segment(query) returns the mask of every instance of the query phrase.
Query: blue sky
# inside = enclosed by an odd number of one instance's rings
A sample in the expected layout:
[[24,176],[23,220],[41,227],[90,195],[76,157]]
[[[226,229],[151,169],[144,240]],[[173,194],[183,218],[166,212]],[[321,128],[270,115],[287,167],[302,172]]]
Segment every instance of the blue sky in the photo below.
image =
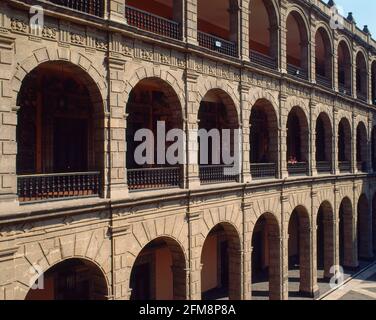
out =
[[343,9],[345,17],[347,17],[348,12],[352,12],[358,27],[362,29],[364,25],[368,25],[368,26],[373,38],[376,39],[376,0],[335,0],[336,4]]

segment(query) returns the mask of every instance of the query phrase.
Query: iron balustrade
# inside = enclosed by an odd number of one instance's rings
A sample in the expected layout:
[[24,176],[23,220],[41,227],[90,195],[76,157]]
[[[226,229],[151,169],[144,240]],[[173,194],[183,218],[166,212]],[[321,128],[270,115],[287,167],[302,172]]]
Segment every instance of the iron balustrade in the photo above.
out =
[[298,162],[296,163],[288,163],[288,173],[293,176],[296,175],[307,175],[308,173],[308,164],[305,162]]
[[250,53],[250,61],[255,64],[259,65],[272,69],[276,69],[277,67],[276,59],[264,54],[260,53],[256,51],[251,50]]
[[320,85],[328,88],[332,88],[332,82],[330,78],[323,76],[319,74],[316,74],[316,83]]
[[130,6],[125,6],[125,15],[127,23],[132,26],[140,29],[167,37],[179,40],[181,39],[181,28],[179,23],[153,14]]
[[19,175],[17,179],[19,202],[30,202],[45,201],[54,199],[71,198],[91,197],[100,196],[101,190],[101,176],[100,172],[75,172],[71,173],[42,174],[28,175]]
[[347,86],[346,86],[343,84],[339,83],[339,92],[342,94],[350,96],[352,95],[351,87]]
[[72,9],[82,12],[100,17],[104,17],[104,0],[47,0],[47,1],[57,5],[63,6]]
[[340,172],[351,172],[351,162],[349,161],[340,161],[339,164],[339,168]]
[[367,162],[363,162],[359,161],[361,162],[357,162],[357,171],[360,172],[366,173],[367,171]]
[[225,40],[221,38],[199,31],[198,32],[198,41],[200,46],[208,49],[214,51],[230,56],[236,57],[238,55],[237,44],[233,42]]
[[[201,184],[211,184],[225,182],[239,182],[239,171],[234,169],[231,165],[201,165],[199,168],[199,172],[200,180]],[[226,173],[225,171],[226,168]]]
[[251,174],[253,179],[260,179],[275,178],[277,174],[277,167],[275,163],[259,163],[255,164],[251,164],[250,166]]
[[181,167],[164,167],[162,168],[148,168],[132,169],[128,169],[127,172],[128,187],[130,191],[142,190],[153,189],[159,189],[179,187],[182,180]]
[[301,68],[298,67],[290,64],[288,64],[287,69],[288,74],[299,78],[307,80],[308,78],[307,72]]
[[331,173],[332,169],[332,165],[330,161],[318,161],[316,164],[316,169],[318,173]]
[[367,94],[362,92],[357,92],[357,99],[361,100],[362,101],[367,102]]

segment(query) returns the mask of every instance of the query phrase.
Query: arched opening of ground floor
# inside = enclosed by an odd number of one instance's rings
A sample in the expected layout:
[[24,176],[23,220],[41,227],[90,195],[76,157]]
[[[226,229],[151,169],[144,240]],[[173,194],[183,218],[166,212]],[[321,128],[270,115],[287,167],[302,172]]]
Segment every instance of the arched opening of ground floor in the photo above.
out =
[[288,247],[289,281],[289,297],[296,297],[305,294],[311,294],[310,279],[311,260],[310,239],[310,221],[308,211],[303,206],[299,206],[293,210],[290,218],[288,230]]
[[349,267],[353,267],[358,263],[354,259],[354,253],[355,245],[353,241],[355,238],[354,232],[353,213],[351,200],[347,197],[342,200],[339,211],[339,249],[340,265],[344,268]]
[[241,299],[241,264],[240,241],[239,235],[235,227],[227,223],[220,223],[211,230],[206,239],[202,250],[201,259],[202,266],[201,275],[201,283],[202,299],[207,300],[224,299],[237,300]]
[[334,273],[334,269],[332,269],[335,264],[335,234],[334,215],[332,207],[329,202],[325,201],[321,205],[318,211],[317,218],[317,268],[317,272],[318,282],[326,282],[332,277]]
[[132,268],[130,282],[131,295],[130,300],[185,300],[187,297],[186,282],[186,262],[184,253],[179,243],[172,239],[165,237],[161,237],[149,242],[142,250],[138,256]]
[[72,258],[61,262],[53,266],[41,275],[34,285],[35,289],[31,287],[25,299],[26,300],[106,300],[108,295],[108,288],[105,276],[100,268],[93,263],[84,259]]
[[271,213],[266,213],[258,219],[253,231],[252,242],[252,270],[252,299],[266,299],[275,300],[280,299],[281,293],[281,258],[281,248],[279,224],[276,218]]

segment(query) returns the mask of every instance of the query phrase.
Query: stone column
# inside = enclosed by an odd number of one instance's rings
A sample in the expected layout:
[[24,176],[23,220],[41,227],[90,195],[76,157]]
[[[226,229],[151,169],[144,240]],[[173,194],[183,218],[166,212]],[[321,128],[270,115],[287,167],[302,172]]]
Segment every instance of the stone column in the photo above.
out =
[[333,69],[333,73],[332,77],[333,81],[332,80],[333,85],[333,89],[338,92],[339,90],[338,74],[339,70],[338,65],[338,37],[337,33],[334,33],[333,40]]
[[308,45],[309,53],[310,56],[308,60],[310,62],[308,66],[309,73],[310,75],[309,79],[312,83],[316,83],[316,32],[315,34],[316,26],[316,20],[312,12],[311,13],[310,20],[311,24],[310,29],[310,38],[311,40]]
[[251,147],[250,134],[250,109],[251,107],[248,102],[250,94],[249,96],[250,87],[241,82],[240,89],[240,98],[242,117],[241,115],[242,121],[242,148],[241,152],[242,156],[242,178],[241,182],[246,183],[250,183],[252,179],[251,177],[250,162],[250,151]]
[[106,0],[109,1],[109,6],[108,19],[113,21],[116,22],[126,24],[125,9],[125,4],[126,0]]
[[333,107],[333,114],[332,135],[332,175],[336,175],[340,173],[339,167],[338,152],[338,137],[339,139],[338,132],[338,126],[340,119],[338,119],[338,108],[334,106]]
[[367,172],[371,174],[373,173],[372,158],[372,124],[373,126],[372,115],[370,114],[368,114],[368,127],[367,132],[368,130],[367,145]]
[[201,300],[201,272],[202,268],[201,259],[201,254],[203,245],[203,241],[201,233],[201,225],[200,227],[203,211],[196,211],[192,210],[187,212],[187,216],[189,232],[189,264],[190,262],[189,271],[189,300]]
[[316,121],[313,120],[316,116],[315,112],[316,102],[312,100],[310,102],[309,118],[308,120],[309,134],[308,157],[307,161],[309,165],[309,175],[315,176],[317,175],[316,158],[316,134],[315,125]]
[[250,30],[250,23],[249,19],[250,9],[249,7],[250,5],[249,1],[241,1],[240,28],[240,38],[239,45],[241,49],[240,52],[240,58],[244,61],[249,61],[250,59],[250,46],[249,42],[250,32],[253,30]]
[[252,264],[252,235],[251,231],[253,227],[252,219],[252,215],[253,211],[252,209],[253,203],[242,203],[243,223],[243,264],[242,281],[243,291],[242,300],[252,300],[252,268],[251,270]]
[[282,261],[281,257],[283,253],[283,237],[280,236],[278,230],[274,230],[275,232],[271,232],[268,236],[270,246],[269,265],[269,286],[270,300],[284,300],[289,297],[287,292],[287,297],[284,291],[285,287],[284,281],[284,277]]
[[[13,72],[13,67],[15,54],[14,41],[15,39],[11,36],[3,33],[0,37],[0,125],[0,211],[9,210],[11,206],[18,206],[16,164],[17,150],[16,132],[17,120],[17,112],[20,108],[16,106],[16,101],[17,97],[13,95],[11,85],[11,76]],[[5,18],[0,15],[0,30],[3,25]],[[22,84],[22,82],[16,84],[19,90]]]
[[186,25],[185,29],[186,33],[186,39],[187,43],[194,45],[198,45],[197,30],[198,32],[198,3],[197,5],[198,0],[186,0],[186,4],[185,8],[186,12],[186,19],[185,21]]
[[[335,185],[334,190],[334,205],[333,209],[334,225],[334,236],[333,234],[334,240],[334,265],[339,267],[340,263],[340,233],[341,231],[339,227],[340,218],[339,215],[340,206],[341,202],[340,191]],[[335,272],[339,271],[336,266],[336,268]]]
[[353,110],[352,115],[352,130],[351,141],[352,145],[351,150],[351,173],[355,173],[357,172],[357,168],[356,149],[357,151],[356,144],[356,131],[357,129],[355,124],[356,122],[356,115]]
[[[357,99],[357,89],[356,72],[357,68],[356,57],[356,52],[354,49],[352,52],[353,61],[352,66],[352,97],[355,99]],[[350,53],[351,55],[351,50]]]
[[197,81],[198,75],[191,70],[187,69],[185,77],[186,85],[186,120],[187,158],[186,156],[187,163],[185,171],[185,188],[196,188],[200,186],[199,171],[199,166],[198,159],[199,161],[198,127],[198,94]]
[[[4,236],[4,240],[0,242],[0,270],[1,268],[0,277],[0,300],[12,300],[19,299],[17,296],[17,291],[16,284],[17,286],[16,278],[16,264],[15,255],[19,248],[15,244],[13,240],[8,240],[10,239]],[[24,284],[28,286],[28,283]]]
[[279,165],[278,163],[279,171],[279,179],[283,179],[288,177],[287,158],[287,131],[288,111],[286,107],[287,95],[287,94],[281,92],[280,95],[280,110],[279,108],[280,114],[280,126],[281,130],[280,131],[279,139],[280,151],[279,149],[280,157],[279,155],[280,160]]
[[109,197],[114,198],[122,198],[128,196],[128,191],[126,171],[126,115],[124,112],[126,101],[124,101],[124,96],[125,84],[123,79],[125,78],[125,61],[117,58],[116,52],[119,47],[120,40],[120,36],[114,35],[111,42],[110,47],[113,51],[108,59],[109,77],[109,106],[108,123],[106,126],[109,133],[109,164],[106,160],[106,168],[109,172],[108,175],[108,185]]
[[283,195],[280,197],[281,203],[281,223],[280,228],[281,226],[281,253],[280,257],[281,279],[281,300],[288,300],[289,296],[289,255],[288,244],[289,236],[288,231],[290,212],[287,211],[289,198]]
[[373,105],[372,85],[372,57],[370,56],[368,56],[368,79],[367,77],[368,84],[367,86],[368,98],[367,100],[369,104]]
[[288,3],[286,0],[282,0],[280,4],[280,47],[279,60],[280,58],[279,71],[282,73],[287,73],[287,28],[286,24]]
[[326,279],[330,279],[333,275],[331,268],[336,265],[336,242],[335,238],[337,229],[336,230],[337,221],[335,218],[325,215],[323,220],[324,234],[324,277]]

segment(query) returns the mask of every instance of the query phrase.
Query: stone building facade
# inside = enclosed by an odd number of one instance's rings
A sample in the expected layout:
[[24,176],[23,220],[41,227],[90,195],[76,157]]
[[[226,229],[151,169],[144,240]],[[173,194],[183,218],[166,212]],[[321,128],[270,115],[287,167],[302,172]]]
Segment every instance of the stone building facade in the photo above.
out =
[[[155,1],[147,8],[149,1],[100,0],[76,1],[86,5],[69,7],[72,1],[3,0],[0,7],[0,299],[74,298],[74,292],[90,299],[202,299],[218,292],[232,299],[252,299],[257,270],[266,275],[270,299],[289,299],[289,271],[299,271],[299,293],[314,297],[319,294],[318,279],[331,277],[339,265],[349,269],[357,268],[360,261],[372,259],[376,236],[375,138],[376,114],[376,44],[367,30],[359,30],[351,16],[343,20],[343,28],[331,28],[332,6],[319,1],[219,1],[218,8],[225,8],[223,15],[228,26],[220,30],[221,23],[212,16],[206,0]],[[151,121],[166,119],[186,132],[185,151],[190,164],[178,167],[129,167],[130,132],[146,119]],[[219,173],[223,166],[200,166],[190,159],[199,157],[197,130],[205,124],[216,127],[219,122],[209,121],[212,106],[223,111],[222,128],[241,128],[241,173],[231,180]],[[44,24],[40,29],[30,25],[34,4],[44,7]],[[268,29],[253,31],[252,15],[268,16]],[[45,290],[31,290],[34,270],[43,271]],[[85,156],[68,158],[69,166],[56,160],[69,153],[77,154],[80,149]],[[269,30],[268,43],[263,43],[253,34]],[[157,111],[147,109],[150,98]],[[77,149],[58,149],[70,143]],[[42,91],[46,84],[52,84],[49,92]],[[80,131],[87,138],[78,143]],[[70,136],[68,143],[59,136]],[[85,105],[89,111],[75,109]],[[204,104],[209,113],[205,120]]]

